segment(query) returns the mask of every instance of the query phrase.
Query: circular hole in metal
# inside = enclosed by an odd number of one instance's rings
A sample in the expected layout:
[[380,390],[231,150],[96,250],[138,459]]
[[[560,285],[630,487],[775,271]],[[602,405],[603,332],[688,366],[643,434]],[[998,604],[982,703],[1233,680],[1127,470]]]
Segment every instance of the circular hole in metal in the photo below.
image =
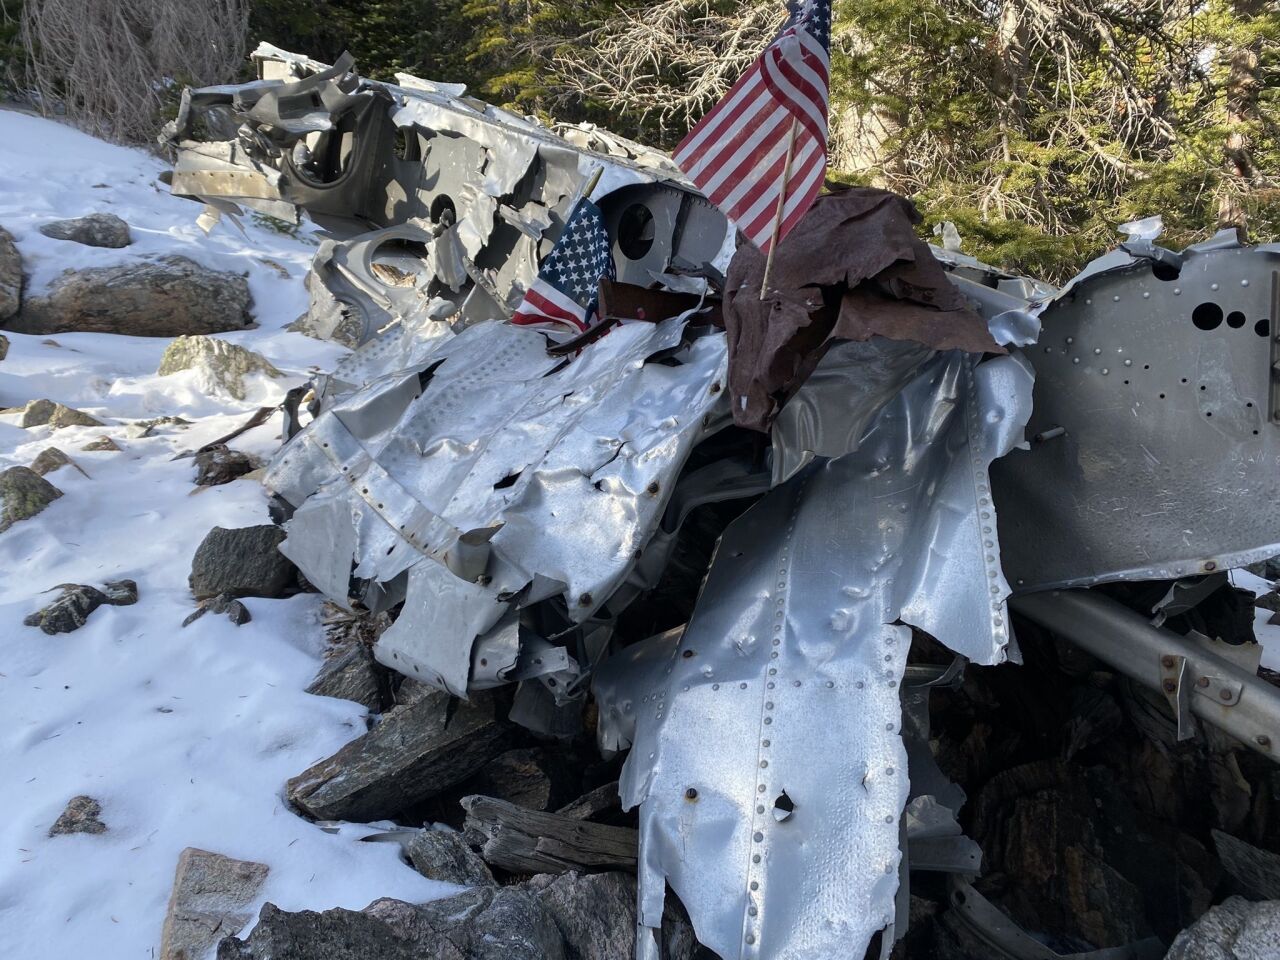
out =
[[1152,261],[1151,266],[1152,272],[1156,279],[1167,282],[1178,279],[1180,273],[1180,268],[1174,265],[1157,261]]
[[1255,334],[1264,337],[1270,336],[1270,322],[1269,318],[1262,318],[1257,321],[1254,327]]
[[1223,321],[1223,312],[1220,306],[1213,302],[1203,302],[1195,307],[1192,313],[1192,322],[1198,329],[1209,331],[1216,329]]
[[649,209],[642,203],[634,203],[623,210],[617,228],[619,249],[629,260],[639,260],[644,258],[652,247],[655,235],[654,218]]
[[1233,311],[1227,314],[1226,319],[1228,326],[1234,329],[1238,329],[1244,326],[1246,322],[1246,317],[1241,311]]

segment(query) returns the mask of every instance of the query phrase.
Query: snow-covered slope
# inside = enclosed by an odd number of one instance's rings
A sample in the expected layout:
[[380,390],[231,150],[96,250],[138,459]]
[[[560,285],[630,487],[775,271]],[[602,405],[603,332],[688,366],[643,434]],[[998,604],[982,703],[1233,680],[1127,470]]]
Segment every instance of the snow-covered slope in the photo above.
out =
[[[265,494],[251,479],[211,488],[194,488],[192,461],[170,459],[234,429],[260,404],[274,403],[313,366],[330,367],[342,351],[282,329],[305,308],[304,276],[315,245],[308,227],[290,237],[246,220],[247,237],[225,222],[208,238],[194,225],[199,206],[171,196],[156,179],[163,166],[147,153],[107,145],[54,122],[0,109],[0,223],[17,238],[32,295],[65,268],[114,264],[148,254],[178,253],[212,268],[248,272],[259,329],[219,335],[262,353],[288,377],[259,382],[243,404],[201,394],[190,375],[155,376],[167,340],[63,333],[51,339],[6,333],[12,345],[0,368],[0,408],[44,397],[87,411],[108,424],[105,428],[19,429],[14,415],[0,416],[0,469],[30,463],[46,446],[58,445],[90,475],[66,467],[47,477],[66,494],[42,513],[0,534],[0,958],[111,960],[154,957],[178,853],[190,845],[270,865],[262,897],[289,909],[363,906],[380,895],[422,901],[455,889],[426,880],[399,862],[394,845],[355,842],[365,827],[330,834],[289,812],[281,796],[284,781],[364,731],[362,707],[302,693],[320,664],[323,640],[317,596],[245,601],[254,619],[241,628],[213,614],[179,628],[194,606],[186,581],[194,549],[210,527],[267,523]],[[140,600],[135,606],[99,608],[75,633],[49,636],[21,621],[52,598],[41,593],[65,582],[94,584],[121,577],[138,581]],[[121,250],[93,248],[41,236],[40,223],[97,211],[116,213],[130,223],[135,243]],[[108,833],[49,837],[46,831],[77,793],[98,798]],[[122,421],[168,415],[195,421],[187,430],[164,426],[153,436],[129,440]],[[263,455],[279,445],[280,416],[232,444]],[[81,452],[80,447],[105,433],[123,452]]]

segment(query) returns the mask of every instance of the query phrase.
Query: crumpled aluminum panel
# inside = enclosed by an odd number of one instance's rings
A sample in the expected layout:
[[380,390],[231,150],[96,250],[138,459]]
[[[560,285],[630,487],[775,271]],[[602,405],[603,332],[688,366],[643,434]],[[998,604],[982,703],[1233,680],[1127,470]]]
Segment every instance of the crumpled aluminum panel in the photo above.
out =
[[[665,635],[605,664],[595,679],[602,744],[615,747],[633,741],[620,786],[625,807],[640,806],[639,957],[652,956],[666,882],[680,895],[701,941],[725,958],[860,958],[874,932],[893,923],[898,882],[900,823],[908,789],[899,694],[913,623],[978,663],[1000,663],[1011,641],[986,466],[1017,444],[1030,409],[1032,371],[1018,355],[976,364],[972,356],[938,353],[880,412],[852,454],[812,463],[734,522],[721,540],[693,618],[679,641]],[[784,792],[795,808],[789,815],[774,806]]]
[[[459,695],[466,695],[474,640],[497,626],[510,605],[563,594],[570,618],[582,623],[616,590],[655,531],[683,463],[701,437],[724,421],[712,412],[725,404],[726,346],[719,332],[684,343],[685,316],[658,323],[623,324],[572,359],[547,357],[544,339],[536,330],[489,322],[415,346],[409,333],[392,331],[361,350],[332,379],[348,390],[330,395],[325,410],[274,457],[263,483],[297,507],[283,548],[315,584],[346,604],[347,545],[354,543],[355,576],[385,584],[408,572],[404,610],[374,651],[386,665]],[[312,548],[324,542],[342,546],[338,556]]]
[[1280,457],[1273,365],[1278,358],[1275,337],[1280,321],[1280,246],[1241,247],[1232,234],[1185,250],[1179,275],[1160,280],[1149,262],[1116,250],[1092,264],[1042,310],[1042,339],[1027,353],[1036,370],[1035,409],[1028,432],[1033,446],[1002,461],[993,472],[1007,569],[1018,592],[1088,585],[1113,580],[1174,579],[1238,566],[1280,553],[1280,503],[1274,495],[1274,469]]

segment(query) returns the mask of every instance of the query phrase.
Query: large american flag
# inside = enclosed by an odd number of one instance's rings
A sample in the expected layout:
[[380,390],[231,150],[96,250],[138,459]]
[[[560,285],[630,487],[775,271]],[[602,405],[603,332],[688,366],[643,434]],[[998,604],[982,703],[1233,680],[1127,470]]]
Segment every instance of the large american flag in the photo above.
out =
[[[717,205],[750,241],[766,253],[771,245],[780,194],[786,192],[779,237],[785,236],[808,210],[823,184],[826,167],[831,0],[806,0],[789,4],[789,16],[780,34],[745,74],[674,150],[674,160],[702,192]],[[790,169],[784,182],[783,178],[794,123],[794,136]]]
[[579,200],[553,250],[541,264],[538,275],[512,317],[513,324],[550,326],[578,333],[585,331],[597,321],[598,294],[599,282],[602,277],[617,278],[610,247],[610,241],[600,208],[586,197]]

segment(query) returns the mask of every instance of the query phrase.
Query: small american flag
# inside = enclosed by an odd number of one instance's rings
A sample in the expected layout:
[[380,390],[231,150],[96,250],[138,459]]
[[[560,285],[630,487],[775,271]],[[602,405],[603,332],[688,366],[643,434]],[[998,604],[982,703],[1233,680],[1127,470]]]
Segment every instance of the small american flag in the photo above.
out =
[[578,202],[553,250],[540,266],[539,273],[512,317],[512,323],[523,325],[552,325],[581,333],[597,322],[598,290],[601,277],[616,278],[616,270],[610,248],[610,241],[600,208],[585,196]]
[[[826,168],[831,0],[806,0],[789,4],[789,16],[778,36],[716,106],[697,124],[674,151],[674,160],[707,197],[716,204],[751,242],[767,253],[772,242],[780,195],[786,195],[778,237],[784,237],[808,210],[822,186]],[[791,151],[790,168],[784,180],[789,146]]]

